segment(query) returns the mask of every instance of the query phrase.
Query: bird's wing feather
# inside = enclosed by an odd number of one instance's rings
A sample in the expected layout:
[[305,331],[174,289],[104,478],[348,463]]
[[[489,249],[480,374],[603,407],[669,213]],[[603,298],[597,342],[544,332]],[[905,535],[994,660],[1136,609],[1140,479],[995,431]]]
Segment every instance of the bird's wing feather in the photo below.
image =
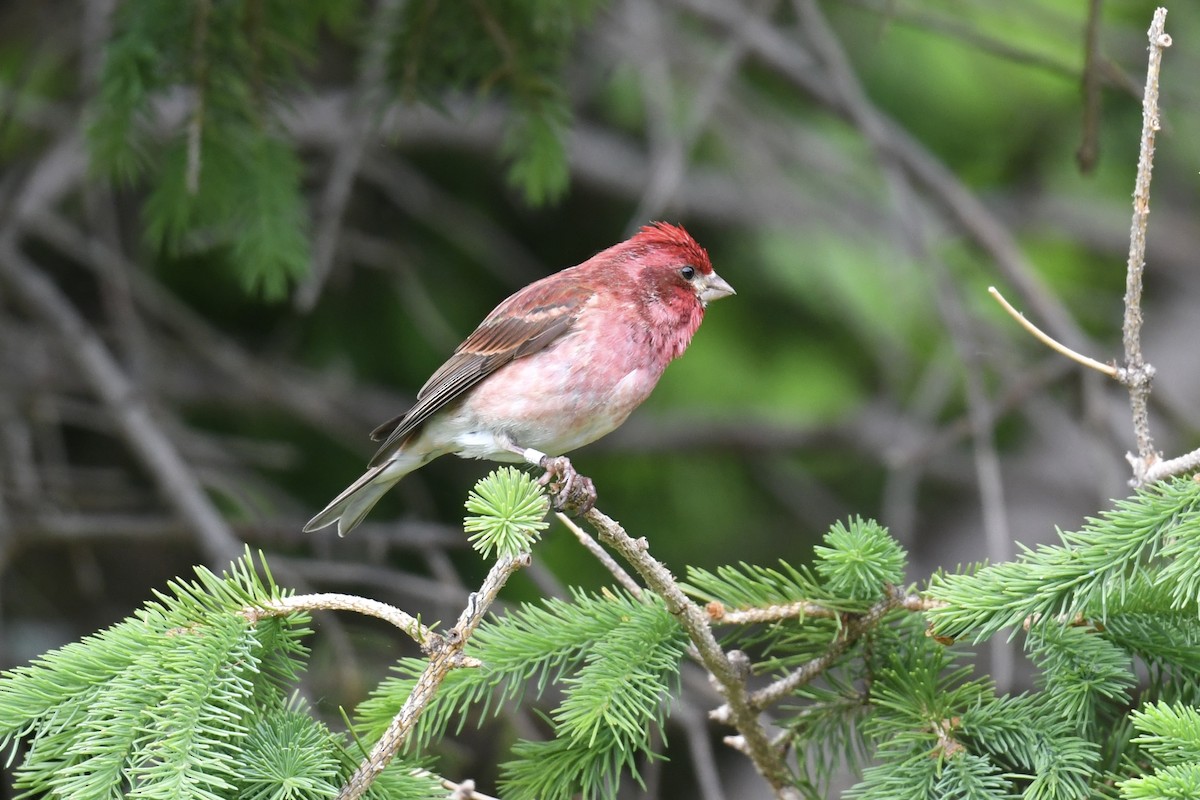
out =
[[370,438],[384,441],[371,461],[371,467],[383,463],[402,447],[408,438],[435,414],[507,363],[542,350],[571,329],[582,308],[593,294],[592,290],[557,281],[535,283],[509,298],[496,308],[458,348],[448,361],[434,373],[418,393],[416,404],[404,414],[390,420],[373,431]]

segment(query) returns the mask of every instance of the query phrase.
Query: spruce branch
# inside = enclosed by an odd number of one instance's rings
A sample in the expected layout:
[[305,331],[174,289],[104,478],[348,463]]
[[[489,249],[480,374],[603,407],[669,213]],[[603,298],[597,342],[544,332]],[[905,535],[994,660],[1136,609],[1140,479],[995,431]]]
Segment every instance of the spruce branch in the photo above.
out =
[[1143,585],[1157,576],[1169,587],[1163,606],[1193,610],[1200,599],[1200,568],[1194,556],[1200,524],[1200,488],[1195,481],[1177,478],[1148,486],[1086,523],[1080,531],[1059,533],[1062,543],[1025,550],[1016,560],[981,567],[970,573],[935,575],[929,585],[928,595],[946,604],[929,612],[936,633],[955,637],[970,633],[976,642],[1007,628],[1019,626],[1028,619],[1032,627],[1074,619],[1079,614],[1102,621],[1131,598],[1146,592]]
[[895,586],[887,586],[885,592],[885,597],[873,605],[866,613],[849,619],[838,635],[823,654],[811,660],[781,679],[753,693],[750,697],[751,706],[758,711],[764,709],[808,683],[828,669],[845,651],[868,631],[880,623],[889,612],[902,605],[906,598]]
[[782,751],[773,745],[758,718],[758,711],[751,703],[746,681],[748,664],[742,665],[723,650],[713,634],[705,611],[688,597],[667,567],[650,555],[645,537],[635,540],[618,523],[594,507],[583,518],[597,531],[600,541],[612,547],[634,568],[649,588],[662,598],[670,612],[677,618],[695,647],[701,662],[711,674],[725,697],[728,709],[727,720],[739,733],[739,744],[780,800],[797,800],[801,796],[794,786],[794,779],[783,758]]
[[338,794],[338,800],[355,800],[362,797],[403,746],[419,717],[429,705],[438,689],[451,670],[464,665],[462,651],[506,582],[521,567],[528,565],[530,558],[527,553],[512,557],[501,557],[493,565],[478,592],[472,593],[455,626],[439,641],[435,641],[429,661],[410,694],[366,759],[356,770]]

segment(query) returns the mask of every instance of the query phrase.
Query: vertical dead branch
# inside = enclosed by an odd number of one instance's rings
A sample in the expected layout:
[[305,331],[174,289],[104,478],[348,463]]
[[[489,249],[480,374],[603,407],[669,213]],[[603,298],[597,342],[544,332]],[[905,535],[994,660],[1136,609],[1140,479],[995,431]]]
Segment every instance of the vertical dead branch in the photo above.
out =
[[1140,341],[1142,321],[1141,300],[1145,262],[1146,233],[1148,222],[1150,185],[1156,134],[1159,128],[1158,89],[1162,51],[1172,43],[1164,29],[1167,9],[1159,7],[1148,32],[1150,53],[1143,102],[1143,127],[1134,195],[1125,299],[1125,312],[1123,329],[1124,365],[1117,377],[1129,392],[1137,450],[1137,456],[1127,455],[1134,470],[1134,485],[1144,484],[1147,471],[1158,459],[1150,432],[1147,407],[1155,369],[1143,359]]

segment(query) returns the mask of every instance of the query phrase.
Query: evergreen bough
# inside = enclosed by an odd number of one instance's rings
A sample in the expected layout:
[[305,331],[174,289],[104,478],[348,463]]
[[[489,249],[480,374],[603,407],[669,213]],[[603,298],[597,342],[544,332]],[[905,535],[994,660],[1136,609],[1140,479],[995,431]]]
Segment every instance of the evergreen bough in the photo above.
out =
[[89,110],[88,138],[93,171],[123,185],[144,185],[149,193],[143,207],[143,235],[150,248],[176,260],[200,252],[221,255],[246,288],[273,300],[284,297],[291,284],[308,272],[311,259],[310,212],[303,192],[301,159],[283,121],[288,97],[304,93],[303,68],[315,61],[322,32],[360,51],[358,113],[374,123],[388,102],[420,102],[444,109],[447,98],[464,95],[499,97],[507,113],[507,128],[494,147],[509,161],[508,180],[534,205],[560,197],[569,181],[564,139],[571,115],[562,74],[577,33],[600,5],[599,0],[551,0],[466,3],[414,0],[383,9],[368,21],[358,0],[219,2],[211,0],[140,0],[118,4],[96,94]]
[[[858,519],[832,526],[811,567],[743,565],[689,573],[687,590],[707,605],[726,647],[750,652],[758,701],[784,733],[776,743],[798,752],[795,786],[808,797],[825,797],[831,775],[845,766],[862,772],[850,798],[1111,798],[1190,797],[1200,791],[1200,631],[1195,584],[1200,483],[1178,479],[1138,492],[1053,545],[1027,550],[1014,561],[937,575],[923,594],[901,592],[905,553],[879,524]],[[0,742],[23,744],[15,787],[50,797],[319,798],[333,795],[404,702],[427,662],[405,657],[356,711],[353,744],[324,727],[295,692],[309,632],[305,613],[256,614],[289,597],[248,554],[221,577],[199,568],[195,581],[174,583],[128,620],[0,677]],[[649,759],[656,759],[689,644],[685,629],[657,596],[609,588],[521,605],[481,623],[406,742],[406,750],[371,789],[373,797],[436,797],[446,792],[425,766],[443,738],[494,718],[512,702],[542,706],[549,738],[517,742],[500,768],[500,794],[507,799],[608,798]],[[532,546],[546,508],[532,478],[506,470],[477,486],[471,524],[491,550]],[[1021,637],[1038,677],[1033,691],[1004,695],[967,663],[968,645],[996,636]]]

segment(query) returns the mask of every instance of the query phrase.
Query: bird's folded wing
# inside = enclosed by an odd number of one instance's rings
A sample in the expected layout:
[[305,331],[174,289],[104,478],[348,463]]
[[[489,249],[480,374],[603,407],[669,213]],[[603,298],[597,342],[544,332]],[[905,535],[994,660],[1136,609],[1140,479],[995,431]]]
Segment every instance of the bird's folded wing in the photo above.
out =
[[375,466],[389,459],[422,424],[485,378],[509,362],[538,352],[569,331],[592,292],[580,290],[563,293],[559,287],[545,287],[559,291],[528,291],[539,287],[535,283],[498,306],[459,347],[447,362],[434,373],[418,393],[416,404],[407,412],[379,426],[371,435],[372,440],[384,440],[369,465]]

